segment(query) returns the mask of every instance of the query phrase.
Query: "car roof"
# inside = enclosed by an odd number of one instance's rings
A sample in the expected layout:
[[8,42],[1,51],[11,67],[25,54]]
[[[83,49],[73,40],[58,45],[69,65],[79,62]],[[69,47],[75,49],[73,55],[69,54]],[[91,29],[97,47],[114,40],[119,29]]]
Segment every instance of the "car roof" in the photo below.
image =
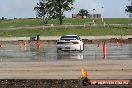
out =
[[60,37],[62,38],[60,39],[76,39],[80,40],[80,37],[77,35],[65,35]]
[[63,35],[66,36],[79,36],[77,35]]

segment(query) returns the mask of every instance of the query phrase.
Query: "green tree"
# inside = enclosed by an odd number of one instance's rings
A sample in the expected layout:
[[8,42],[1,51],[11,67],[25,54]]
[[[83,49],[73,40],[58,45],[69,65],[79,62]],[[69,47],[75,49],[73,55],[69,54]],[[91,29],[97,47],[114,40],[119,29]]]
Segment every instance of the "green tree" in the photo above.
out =
[[127,7],[125,10],[125,12],[127,12],[130,18],[131,16],[132,18],[132,0],[129,0],[130,4],[130,5],[125,6]]
[[79,13],[78,14],[83,17],[81,18],[83,19],[85,15],[86,17],[86,19],[89,13],[88,11],[84,9],[80,9]]
[[43,17],[41,18],[49,20],[47,19],[51,18],[58,18],[60,20],[60,24],[62,24],[64,16],[64,12],[67,11],[72,10],[73,9],[72,5],[73,5],[74,0],[40,0],[38,4],[37,2],[37,6],[34,8],[37,12],[37,16],[39,17]]
[[39,4],[38,2],[37,5],[34,9],[37,13],[37,17],[43,18],[44,23],[47,24],[48,20],[48,18],[50,18],[51,13],[50,15],[51,10],[50,3],[49,4],[47,0],[39,0]]

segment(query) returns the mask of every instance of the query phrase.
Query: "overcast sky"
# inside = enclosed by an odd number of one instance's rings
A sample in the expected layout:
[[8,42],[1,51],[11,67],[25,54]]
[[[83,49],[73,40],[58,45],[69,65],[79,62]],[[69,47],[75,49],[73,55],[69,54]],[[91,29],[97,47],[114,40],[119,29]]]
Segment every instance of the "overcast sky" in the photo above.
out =
[[[74,5],[74,7],[75,9],[69,12],[67,12],[64,14],[68,17],[71,17],[71,14],[74,13],[79,13],[77,12],[81,9],[86,9],[90,12],[88,13],[103,13],[103,16],[106,18],[124,18],[128,17],[125,12],[126,5],[128,4],[128,0],[75,0]],[[0,18],[2,17],[11,18],[15,18],[13,17],[20,18],[29,18],[36,17],[36,11],[35,13],[34,8],[39,0],[0,0]],[[103,5],[104,9],[101,8]],[[95,9],[95,11],[92,10]]]

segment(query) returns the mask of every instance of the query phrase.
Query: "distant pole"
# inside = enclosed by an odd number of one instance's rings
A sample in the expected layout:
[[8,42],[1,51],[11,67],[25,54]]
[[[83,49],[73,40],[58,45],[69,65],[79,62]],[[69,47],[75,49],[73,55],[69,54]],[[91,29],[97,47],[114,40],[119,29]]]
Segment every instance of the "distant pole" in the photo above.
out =
[[93,9],[93,23],[95,23],[95,19],[94,14],[95,9]]
[[104,7],[102,5],[101,9],[102,7],[102,24],[104,21],[103,15],[104,9]]

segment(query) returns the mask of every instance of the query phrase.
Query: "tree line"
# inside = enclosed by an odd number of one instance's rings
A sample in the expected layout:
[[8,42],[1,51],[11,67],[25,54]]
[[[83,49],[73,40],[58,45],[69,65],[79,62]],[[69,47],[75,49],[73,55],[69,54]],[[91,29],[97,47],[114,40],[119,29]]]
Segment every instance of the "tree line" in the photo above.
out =
[[132,0],[129,0],[129,2],[130,4],[126,6],[125,12],[126,11],[128,13],[129,17],[132,17]]
[[34,8],[37,12],[38,17],[42,17],[43,18],[45,23],[47,23],[48,19],[52,18],[56,19],[56,18],[60,20],[60,23],[61,25],[64,17],[64,12],[67,11],[74,9],[73,8],[73,4],[74,0],[40,0],[38,4],[37,2],[37,6]]
[[[43,18],[44,23],[47,24],[49,19],[59,19],[61,25],[63,21],[63,20],[65,16],[64,17],[64,12],[67,11],[74,9],[73,6],[73,2],[76,0],[39,0],[39,4],[38,2],[37,5],[34,9],[37,13],[37,17]],[[79,13],[78,13],[83,19],[84,17],[85,15],[87,17],[89,13],[88,11],[84,9],[80,9]]]
[[[36,7],[34,7],[34,9],[37,13],[37,17],[43,18],[44,23],[47,24],[49,19],[59,19],[60,24],[62,24],[64,17],[65,17],[64,14],[65,11],[69,11],[73,9],[74,9],[73,4],[75,0],[39,0],[39,2],[38,2]],[[132,18],[132,0],[129,0],[130,4],[126,6],[125,12],[127,12],[130,18],[131,16]],[[80,9],[79,13],[78,13],[83,19],[85,15],[87,17],[89,13],[88,11],[84,9]]]

